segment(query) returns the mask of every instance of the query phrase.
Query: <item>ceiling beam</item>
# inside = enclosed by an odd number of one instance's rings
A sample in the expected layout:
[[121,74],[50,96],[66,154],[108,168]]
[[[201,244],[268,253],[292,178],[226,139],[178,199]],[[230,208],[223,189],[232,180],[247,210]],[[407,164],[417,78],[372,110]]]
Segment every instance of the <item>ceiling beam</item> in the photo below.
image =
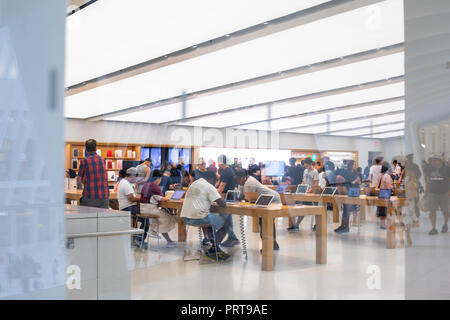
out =
[[334,0],[278,18],[232,33],[194,45],[184,49],[169,53],[160,57],[143,62],[96,78],[90,79],[66,88],[66,96],[68,96],[131,77],[183,61],[197,57],[259,38],[275,33],[283,31],[343,13],[384,1],[385,0]]

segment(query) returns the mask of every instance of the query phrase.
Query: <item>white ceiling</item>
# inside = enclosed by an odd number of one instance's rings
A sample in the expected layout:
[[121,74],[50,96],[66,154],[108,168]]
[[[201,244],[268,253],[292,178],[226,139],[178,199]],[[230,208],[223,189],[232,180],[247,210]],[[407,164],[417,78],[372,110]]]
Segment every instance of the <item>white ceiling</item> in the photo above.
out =
[[[403,134],[404,108],[404,57],[401,45],[404,41],[403,0],[385,0],[372,5],[330,16],[169,65],[67,96],[65,100],[65,116],[70,118],[97,119],[212,127],[238,127],[243,129],[272,130],[307,133],[385,138]],[[70,86],[126,68],[217,37],[320,4],[325,8],[328,1],[287,1],[281,5],[272,1],[228,1],[225,5],[209,1],[190,2],[185,6],[185,1],[151,2],[144,0],[130,0],[125,7],[121,0],[98,1],[68,18],[66,85]],[[184,108],[179,98],[184,91],[189,96]],[[246,84],[230,86],[242,81]],[[263,82],[256,79],[264,76]]]

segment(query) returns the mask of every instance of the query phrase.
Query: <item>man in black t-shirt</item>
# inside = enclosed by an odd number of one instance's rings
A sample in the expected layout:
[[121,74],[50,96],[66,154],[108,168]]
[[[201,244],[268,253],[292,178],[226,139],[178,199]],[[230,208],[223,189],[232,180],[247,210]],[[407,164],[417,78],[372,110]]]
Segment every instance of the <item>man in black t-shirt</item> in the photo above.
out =
[[428,204],[430,211],[430,217],[432,228],[428,235],[434,235],[438,234],[436,227],[436,211],[439,209],[444,213],[444,223],[441,232],[445,234],[448,230],[449,210],[448,197],[450,176],[450,172],[449,168],[445,166],[443,160],[436,156],[430,158],[430,164],[429,173],[427,177],[428,193]]
[[290,158],[289,160],[290,166],[288,167],[287,174],[291,179],[293,185],[297,185],[302,183],[304,170],[303,166],[294,164],[296,163],[296,158]]
[[[224,155],[220,155],[218,158],[218,165],[221,172],[218,189],[219,194],[226,193],[230,190],[234,190],[237,185],[236,178],[234,173],[227,163],[227,157]],[[232,247],[240,243],[233,230],[233,226],[232,215],[228,215],[229,222],[228,237],[226,241],[221,244],[222,246],[227,247]]]

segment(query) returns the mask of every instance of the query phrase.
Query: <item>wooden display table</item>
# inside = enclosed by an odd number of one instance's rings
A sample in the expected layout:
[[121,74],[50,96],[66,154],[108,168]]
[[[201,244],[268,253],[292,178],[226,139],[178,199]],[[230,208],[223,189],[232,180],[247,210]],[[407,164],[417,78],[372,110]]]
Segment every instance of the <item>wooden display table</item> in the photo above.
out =
[[[252,207],[250,203],[241,202],[238,204],[229,204],[225,207],[212,206],[211,209],[212,212],[246,216],[257,218],[262,218],[262,270],[269,271],[273,270],[274,265],[273,242],[273,222],[274,218],[282,217],[303,216],[312,215],[316,216],[316,264],[326,264],[327,260],[327,234],[326,211],[326,207],[320,206],[289,206],[278,204],[273,204],[266,208],[262,208]],[[159,206],[175,210],[177,210],[178,220],[178,241],[186,241],[186,228],[183,222],[179,217],[183,203],[183,199],[178,201],[171,201],[161,202]]]
[[[80,199],[82,198],[82,194],[83,190],[75,190],[71,191],[65,190],[65,196],[66,200],[73,200],[77,201],[77,205],[80,205]],[[110,194],[109,199],[112,200],[117,200],[117,193],[115,192],[111,192],[110,190]]]
[[360,205],[361,209],[361,216],[364,208],[365,213],[366,206],[388,207],[388,209],[386,235],[386,247],[390,249],[396,247],[395,240],[395,235],[396,231],[395,224],[396,216],[401,224],[402,220],[401,208],[406,206],[406,199],[393,196],[389,199],[381,199],[375,196],[362,195],[359,197],[350,197],[346,195],[335,195],[334,197],[339,209],[342,204],[347,204]]

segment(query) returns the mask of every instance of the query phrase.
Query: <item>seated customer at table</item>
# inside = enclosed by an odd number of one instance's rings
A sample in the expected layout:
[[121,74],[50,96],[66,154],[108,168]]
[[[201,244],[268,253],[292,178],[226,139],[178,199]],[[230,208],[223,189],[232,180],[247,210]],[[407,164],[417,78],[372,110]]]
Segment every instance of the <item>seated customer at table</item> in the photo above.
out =
[[[251,176],[249,176],[246,170],[241,169],[235,172],[237,183],[241,186],[243,186],[243,191],[240,195],[241,199],[245,198],[245,193],[249,192],[253,192],[258,194],[258,196],[264,194],[269,194],[274,196],[272,203],[281,203],[280,196],[278,192],[269,188],[258,181],[258,180]],[[274,222],[273,229],[274,245],[273,243],[274,250],[279,250],[279,246],[276,240],[276,233],[275,220]],[[262,240],[262,220],[263,219],[259,218],[260,232],[260,236]]]
[[[132,214],[132,219],[136,219],[136,214],[140,214],[140,209],[137,202],[140,201],[140,196],[136,194],[133,188],[132,184],[135,184],[137,177],[137,170],[134,166],[126,170],[125,176],[120,182],[117,191],[117,196],[119,204],[119,210],[128,211]],[[147,249],[147,244],[143,241],[145,241],[149,227],[149,218],[137,218],[137,221],[141,223],[140,229],[144,229],[144,234],[135,237],[135,245]]]
[[177,221],[175,216],[158,207],[158,203],[161,201],[168,201],[170,197],[164,197],[160,188],[159,185],[161,181],[162,175],[161,171],[156,169],[153,173],[152,180],[143,185],[141,192],[141,206],[140,208],[142,213],[150,213],[160,216],[152,222],[151,226],[152,232],[160,232],[167,242],[167,247],[172,248],[177,246],[177,243],[172,240],[169,235],[168,232],[175,228]]
[[[226,203],[212,183],[214,182],[215,176],[214,172],[209,172],[206,176],[207,180],[205,178],[201,178],[193,182],[186,193],[180,216],[183,220],[185,224],[193,226],[199,226],[210,225],[202,228],[206,238],[202,241],[204,246],[210,245],[210,248],[205,252],[205,256],[215,261],[217,256],[221,260],[229,259],[229,255],[222,250],[219,245],[222,241],[227,233],[229,225],[228,214],[216,214],[210,212],[210,208],[215,203],[221,207],[225,207]],[[215,238],[212,229],[213,227],[215,232]]]

